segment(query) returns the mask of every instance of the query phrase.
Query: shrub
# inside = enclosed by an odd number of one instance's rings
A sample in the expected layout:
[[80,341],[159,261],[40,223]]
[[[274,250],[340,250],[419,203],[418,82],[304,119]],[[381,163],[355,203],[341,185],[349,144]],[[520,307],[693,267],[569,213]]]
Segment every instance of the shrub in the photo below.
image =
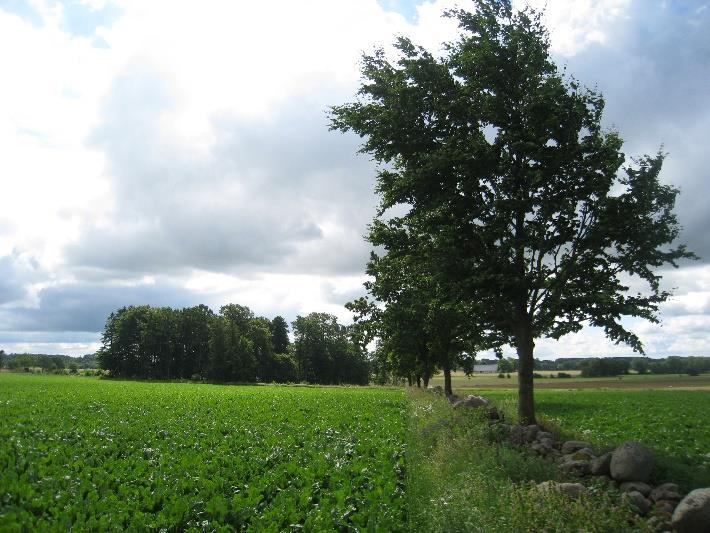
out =
[[558,378],[570,378],[572,377],[571,374],[564,372],[558,372],[557,375]]
[[499,373],[497,377],[499,378],[503,378],[506,376],[502,373]]

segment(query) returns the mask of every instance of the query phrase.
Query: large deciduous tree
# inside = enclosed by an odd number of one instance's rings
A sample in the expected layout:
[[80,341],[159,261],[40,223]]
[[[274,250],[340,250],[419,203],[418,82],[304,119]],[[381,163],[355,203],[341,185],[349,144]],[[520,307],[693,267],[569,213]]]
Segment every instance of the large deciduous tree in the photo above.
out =
[[[491,344],[505,342],[515,346],[519,360],[519,416],[522,423],[535,422],[532,378],[535,340],[540,337],[558,338],[581,329],[584,323],[603,328],[609,338],[643,352],[641,340],[621,323],[621,316],[634,316],[656,322],[658,307],[670,294],[661,289],[656,268],[693,256],[684,246],[671,246],[681,230],[672,211],[678,190],[658,180],[664,157],[662,153],[626,162],[619,134],[602,129],[603,97],[562,74],[550,58],[548,37],[539,13],[529,9],[515,11],[508,0],[474,0],[474,11],[456,10],[447,14],[458,19],[462,34],[439,59],[404,37],[396,41],[397,61],[391,62],[383,50],[363,57],[363,82],[357,101],[332,109],[332,129],[355,132],[364,138],[363,150],[382,163],[376,186],[382,201],[370,240],[384,246],[386,254],[426,256],[435,278],[449,293],[447,299],[466,301],[478,327],[492,335]],[[375,231],[379,223],[422,238],[377,242]],[[394,219],[386,216],[389,208],[401,206],[407,213]]]

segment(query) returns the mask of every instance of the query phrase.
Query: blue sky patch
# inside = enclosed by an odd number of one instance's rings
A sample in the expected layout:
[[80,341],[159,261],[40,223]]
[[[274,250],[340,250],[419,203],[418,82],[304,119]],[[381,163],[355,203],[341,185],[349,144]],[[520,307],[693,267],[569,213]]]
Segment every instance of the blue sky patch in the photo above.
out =
[[417,16],[416,6],[422,3],[415,0],[378,0],[378,3],[387,11],[392,11],[403,15],[408,22],[412,23],[416,22]]
[[26,1],[24,0],[0,0],[0,10],[16,15],[36,27],[43,27],[44,22],[39,12]]
[[85,37],[91,37],[99,26],[109,27],[120,18],[123,11],[113,4],[108,3],[101,9],[93,10],[88,6],[81,3],[77,0],[66,0],[59,3],[63,6],[64,22],[64,29],[73,35]]

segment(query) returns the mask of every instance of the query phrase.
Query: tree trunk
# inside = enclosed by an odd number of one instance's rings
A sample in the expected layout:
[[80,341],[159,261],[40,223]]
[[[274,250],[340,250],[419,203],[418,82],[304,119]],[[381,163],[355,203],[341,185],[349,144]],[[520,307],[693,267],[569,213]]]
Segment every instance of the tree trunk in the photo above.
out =
[[519,361],[518,380],[519,393],[518,406],[519,422],[524,425],[536,424],[534,400],[533,370],[534,362],[534,342],[530,325],[528,324],[520,324],[516,336],[516,348]]
[[423,376],[423,384],[425,389],[429,387],[430,373],[427,371],[426,371]]
[[410,374],[407,375],[408,386],[411,387],[413,383],[412,380],[412,375]]
[[421,388],[422,381],[421,376],[420,374],[417,374],[416,379],[417,384],[417,388]]
[[451,368],[446,364],[443,368],[444,374],[444,392],[447,397],[453,395],[452,391],[451,376]]

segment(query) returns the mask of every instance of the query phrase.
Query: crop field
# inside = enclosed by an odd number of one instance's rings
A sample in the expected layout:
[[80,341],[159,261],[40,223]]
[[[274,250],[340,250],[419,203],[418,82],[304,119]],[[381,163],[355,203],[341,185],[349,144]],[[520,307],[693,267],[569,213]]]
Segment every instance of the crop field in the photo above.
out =
[[399,530],[405,522],[403,485],[407,400],[402,390],[375,388],[250,387],[110,381],[77,377],[0,374],[0,531],[135,530],[229,531],[240,528],[261,531],[308,530]]
[[[677,480],[688,486],[710,486],[710,425],[707,420],[710,409],[710,390],[677,390],[659,389],[653,390],[573,389],[569,390],[538,390],[535,395],[537,412],[540,419],[550,423],[564,434],[591,442],[602,448],[632,439],[643,442],[655,451],[662,470],[657,475]],[[508,413],[515,412],[515,391],[491,390],[479,392],[504,405]]]
[[[663,389],[667,388],[700,389],[710,390],[710,373],[697,376],[657,374],[632,374],[614,377],[582,378],[579,371],[562,371],[573,376],[569,378],[556,378],[558,371],[540,371],[539,374],[545,377],[534,379],[536,390],[547,389],[598,389],[602,388],[621,389]],[[475,390],[486,389],[517,389],[517,373],[510,373],[510,378],[499,378],[497,374],[475,374],[469,377],[462,372],[454,372],[452,376],[452,386],[460,392],[468,394],[475,394]],[[430,386],[443,385],[443,375],[437,375],[430,381]]]

